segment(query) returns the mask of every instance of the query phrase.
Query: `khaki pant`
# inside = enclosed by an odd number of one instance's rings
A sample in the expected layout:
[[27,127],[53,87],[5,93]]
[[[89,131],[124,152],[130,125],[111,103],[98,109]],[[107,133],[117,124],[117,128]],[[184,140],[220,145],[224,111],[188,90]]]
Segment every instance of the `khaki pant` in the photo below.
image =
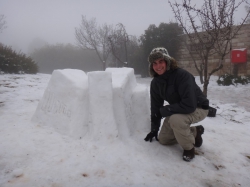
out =
[[194,127],[190,127],[190,125],[201,121],[207,116],[208,112],[208,110],[200,109],[202,108],[197,108],[193,113],[189,114],[175,114],[165,118],[165,119],[159,134],[159,142],[164,145],[169,145],[177,143],[185,150],[190,150],[194,147],[196,134],[196,128]]

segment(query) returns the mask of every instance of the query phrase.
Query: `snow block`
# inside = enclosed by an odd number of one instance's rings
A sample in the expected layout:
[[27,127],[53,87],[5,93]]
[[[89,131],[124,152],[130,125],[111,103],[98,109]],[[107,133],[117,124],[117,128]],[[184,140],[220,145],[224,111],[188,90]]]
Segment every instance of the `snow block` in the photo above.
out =
[[141,84],[137,84],[136,88],[133,91],[131,100],[132,102],[132,114],[133,114],[131,118],[135,119],[134,120],[134,122],[133,127],[128,127],[134,129],[133,133],[141,132],[149,132],[151,128],[150,121],[150,107],[149,92],[146,86]]
[[83,137],[86,133],[88,129],[88,80],[87,76],[84,72],[80,70],[68,69],[62,70],[54,70],[48,85],[42,98],[39,103],[34,115],[32,121],[37,123],[41,125],[46,125],[54,127],[57,131],[63,134],[68,135],[75,138],[79,138]]
[[88,73],[89,97],[89,128],[90,136],[95,140],[110,140],[117,137],[118,133],[114,115],[113,104],[112,76],[110,72],[98,71]]
[[108,68],[104,71],[113,73],[112,74],[112,81],[114,104],[114,110],[115,118],[117,123],[118,133],[119,138],[123,139],[131,135],[132,130],[133,132],[133,129],[129,128],[134,125],[134,120],[132,117],[132,102],[131,98],[132,96],[133,90],[136,86],[137,85],[136,80],[134,73],[134,69],[132,68]]

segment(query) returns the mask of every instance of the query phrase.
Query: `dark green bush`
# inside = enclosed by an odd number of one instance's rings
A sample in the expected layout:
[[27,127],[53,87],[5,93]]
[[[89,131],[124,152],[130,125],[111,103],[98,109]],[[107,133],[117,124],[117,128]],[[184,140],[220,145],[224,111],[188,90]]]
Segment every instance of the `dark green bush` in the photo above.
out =
[[22,53],[16,53],[11,47],[3,46],[1,43],[0,46],[0,73],[6,73],[25,74],[23,73],[32,74],[36,74],[38,71],[38,67],[34,60]]
[[220,78],[217,80],[218,85],[227,86],[232,85],[237,86],[235,85],[240,84],[244,85],[250,83],[250,75],[244,76],[237,76],[229,74],[225,74],[218,77]]

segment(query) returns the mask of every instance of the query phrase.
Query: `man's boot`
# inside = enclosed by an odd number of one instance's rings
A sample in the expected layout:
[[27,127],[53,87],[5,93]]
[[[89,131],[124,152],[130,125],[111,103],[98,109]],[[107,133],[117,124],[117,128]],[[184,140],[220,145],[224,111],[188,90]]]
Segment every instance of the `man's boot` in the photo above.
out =
[[196,125],[196,130],[197,134],[196,132],[195,142],[194,146],[196,147],[200,147],[202,145],[203,141],[202,137],[201,136],[204,132],[204,127],[201,125],[197,126]]

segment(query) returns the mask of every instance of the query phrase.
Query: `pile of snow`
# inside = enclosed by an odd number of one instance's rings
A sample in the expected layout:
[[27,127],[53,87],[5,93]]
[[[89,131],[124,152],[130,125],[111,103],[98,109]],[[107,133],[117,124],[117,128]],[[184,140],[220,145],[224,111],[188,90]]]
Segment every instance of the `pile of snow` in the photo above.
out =
[[[43,74],[31,75],[18,75],[10,74],[0,75],[0,187],[24,187],[45,186],[59,187],[106,186],[187,186],[193,187],[208,186],[216,186],[221,187],[236,186],[247,187],[250,183],[250,125],[249,121],[250,111],[250,85],[228,86],[218,86],[216,82],[217,77],[213,77],[210,82],[208,95],[211,105],[217,108],[217,116],[213,118],[207,118],[198,124],[205,126],[205,132],[203,136],[204,142],[202,146],[196,149],[197,154],[194,160],[189,163],[183,161],[181,156],[183,151],[179,145],[167,146],[160,145],[156,140],[150,143],[143,140],[150,129],[149,116],[145,117],[149,110],[148,105],[149,101],[148,90],[151,78],[134,78],[128,70],[123,67],[118,74],[109,70],[102,72],[91,72],[88,76],[80,71],[71,70],[59,71],[56,76]],[[107,133],[112,131],[111,136],[119,135],[108,139],[98,132]],[[72,135],[78,135],[86,133],[82,138],[72,138]],[[112,94],[113,99],[108,95],[103,95],[104,92]],[[74,130],[79,123],[79,133]],[[37,116],[39,121],[31,122]],[[80,110],[81,116],[74,110]],[[36,110],[41,110],[39,116]],[[60,87],[68,88],[63,91]],[[100,88],[103,92],[97,93]],[[196,77],[198,84],[200,78]],[[94,94],[90,98],[90,92]],[[56,120],[55,116],[61,118]],[[110,113],[104,116],[103,113]]]

